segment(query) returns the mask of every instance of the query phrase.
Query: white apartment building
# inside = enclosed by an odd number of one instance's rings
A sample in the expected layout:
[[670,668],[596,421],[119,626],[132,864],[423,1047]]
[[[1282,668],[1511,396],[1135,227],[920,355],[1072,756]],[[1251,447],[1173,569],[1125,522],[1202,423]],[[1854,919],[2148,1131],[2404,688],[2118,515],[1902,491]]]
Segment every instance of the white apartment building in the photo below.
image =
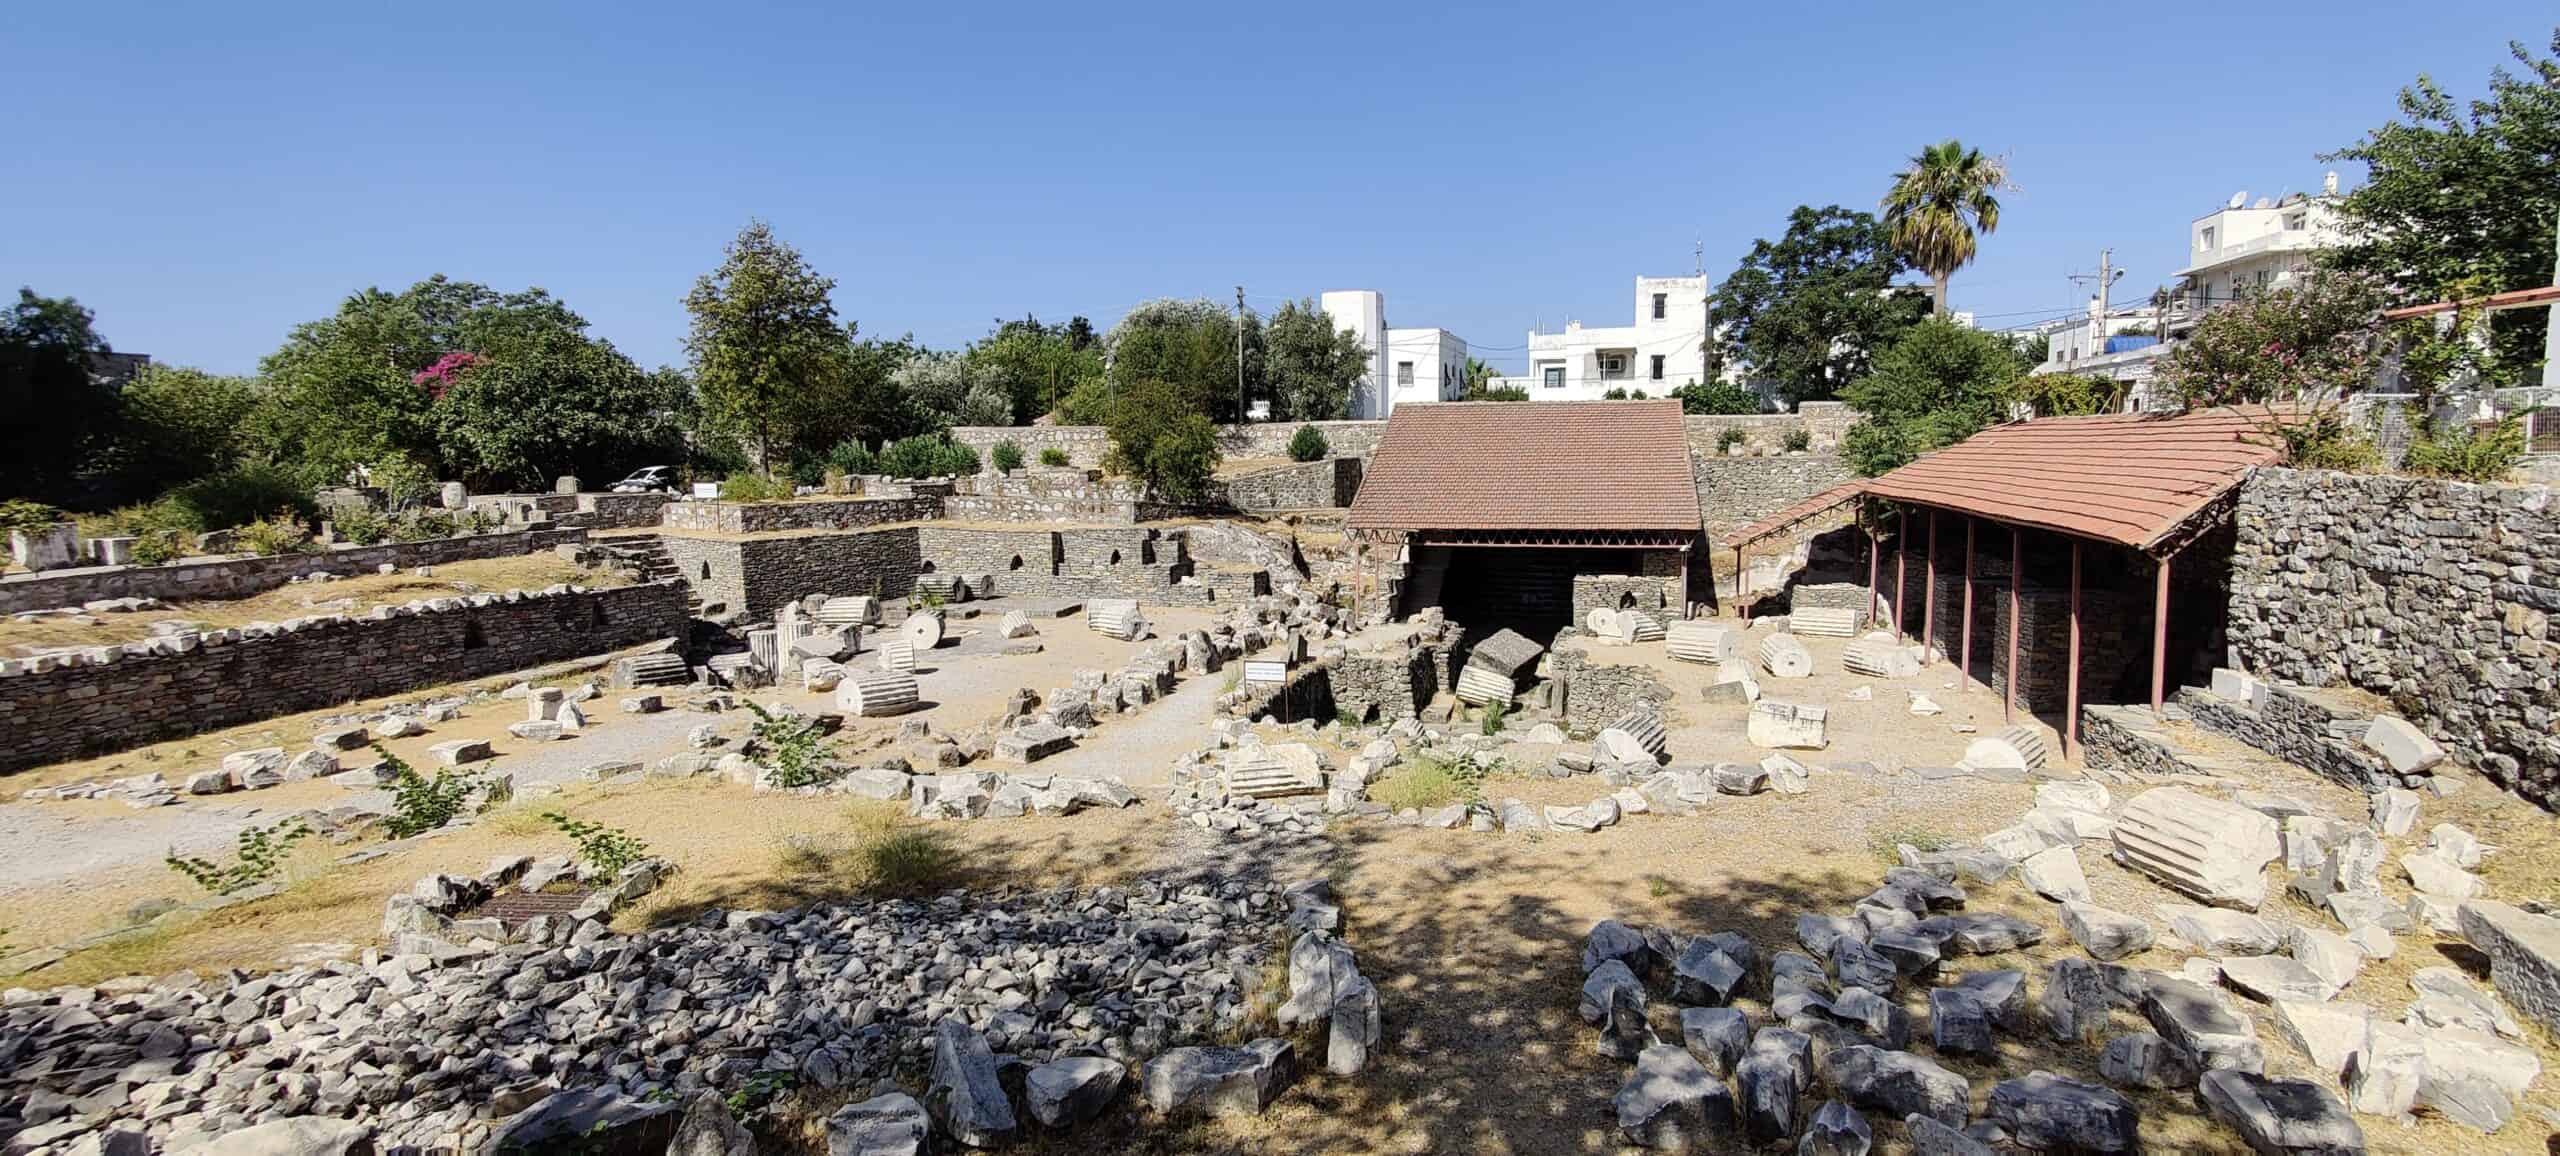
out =
[[2284,286],[2309,269],[2314,250],[2338,243],[2342,238],[2336,210],[2337,178],[2333,171],[2325,175],[2321,195],[2291,194],[2280,199],[2262,198],[2250,203],[2245,192],[2234,195],[2226,207],[2196,219],[2190,226],[2189,263],[2176,274],[2187,282],[2189,296],[2200,312],[2235,301],[2245,294]]
[[1468,354],[1466,341],[1444,328],[1390,328],[1386,323],[1384,296],[1377,290],[1337,290],[1320,293],[1319,306],[1335,328],[1353,330],[1369,354],[1369,370],[1354,388],[1350,416],[1356,420],[1385,420],[1398,404],[1457,400],[1463,395]]
[[1525,389],[1532,400],[1598,400],[1613,389],[1659,397],[1705,378],[1705,342],[1707,338],[1707,282],[1700,276],[1635,277],[1632,325],[1590,328],[1571,320],[1561,333],[1528,333],[1529,372],[1523,377],[1497,379],[1497,383]]

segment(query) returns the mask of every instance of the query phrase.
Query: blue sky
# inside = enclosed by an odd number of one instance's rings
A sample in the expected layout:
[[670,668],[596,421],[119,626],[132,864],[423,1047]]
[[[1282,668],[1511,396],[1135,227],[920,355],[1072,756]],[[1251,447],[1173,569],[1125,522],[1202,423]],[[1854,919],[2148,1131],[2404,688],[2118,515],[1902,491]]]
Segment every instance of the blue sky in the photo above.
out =
[[2243,187],[2258,195],[2317,188],[2327,151],[2391,116],[2396,88],[2426,71],[2460,95],[2476,95],[2510,39],[2546,43],[2556,14],[2538,2],[2212,6],[1811,4],[1601,6],[904,4],[131,4],[100,0],[0,12],[0,84],[12,113],[0,164],[0,282],[79,297],[116,347],[222,371],[248,371],[295,323],[327,314],[348,291],[443,273],[504,288],[548,287],[644,364],[682,362],[682,294],[747,218],[760,215],[837,281],[836,305],[866,331],[959,346],[1002,316],[1113,318],[1151,296],[1247,297],[1258,310],[1329,288],[1383,289],[1391,325],[1444,325],[1510,369],[1533,321],[1626,324],[1634,275],[1690,272],[1694,242],[1719,278],[1798,202],[1871,208],[1899,163],[1922,143],[1951,135],[2009,159],[2016,182],[2000,230],[1953,283],[1954,304],[2000,326],[2068,311],[2081,295],[2064,277],[2115,246],[2121,298],[2143,296],[2182,261],[2186,223]]

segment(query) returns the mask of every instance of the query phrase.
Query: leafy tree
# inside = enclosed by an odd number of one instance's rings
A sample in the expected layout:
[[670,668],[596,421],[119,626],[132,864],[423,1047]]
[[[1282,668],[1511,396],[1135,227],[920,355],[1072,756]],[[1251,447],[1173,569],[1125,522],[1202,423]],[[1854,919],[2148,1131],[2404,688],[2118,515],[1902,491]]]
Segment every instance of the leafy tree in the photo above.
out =
[[1843,436],[1842,454],[1861,476],[1877,476],[1907,463],[1922,454],[1957,442],[2007,417],[2015,383],[2029,367],[2006,339],[1935,318],[1917,324],[1877,357],[1873,370],[1844,391],[1843,398],[1866,416]]
[[610,480],[640,466],[669,460],[678,448],[680,433],[674,418],[689,393],[683,379],[672,371],[646,372],[606,342],[591,340],[571,330],[554,330],[529,337],[526,348],[478,361],[456,374],[430,413],[447,468],[476,484],[496,483],[540,490],[561,473]]
[[[2322,159],[2356,161],[2368,167],[2367,181],[2338,203],[2349,240],[2327,257],[2336,267],[2379,277],[2402,303],[2458,295],[2465,283],[2492,291],[2551,284],[2554,230],[2560,230],[2560,29],[2553,30],[2548,56],[2536,57],[2522,41],[2508,47],[2522,74],[2493,69],[2486,98],[2459,103],[2424,75],[2398,95],[2399,118],[2374,129],[2353,144]],[[2491,343],[2501,365],[2520,369],[2540,362],[2548,311],[2520,308],[2490,315]]]
[[1011,400],[1011,418],[1005,424],[1019,424],[1053,411],[1078,384],[1100,379],[1103,369],[1100,339],[1086,319],[1078,316],[1063,324],[1049,325],[1029,317],[1000,323],[989,336],[969,348],[968,357],[977,376],[1006,390]]
[[1476,401],[1509,402],[1524,402],[1530,399],[1527,389],[1516,386],[1485,387],[1479,394],[1465,399]]
[[2012,388],[2015,399],[2026,404],[2036,417],[2097,415],[2121,411],[2128,388],[2128,384],[2099,376],[2063,373],[2021,376]]
[[2005,164],[1951,138],[1923,148],[1898,175],[1880,206],[1896,247],[1932,279],[1933,314],[1947,317],[1947,286],[1953,272],[1974,260],[1978,237],[1996,232],[2001,209],[1996,194],[2008,185]]
[[1353,388],[1368,370],[1369,354],[1355,330],[1334,328],[1330,318],[1310,300],[1285,302],[1272,316],[1264,335],[1265,349],[1264,370],[1272,420],[1338,420],[1349,416]]
[[1747,389],[1721,380],[1701,383],[1693,382],[1674,390],[1672,395],[1680,400],[1684,414],[1732,415],[1761,413],[1763,408],[1759,397]]
[[1204,496],[1221,456],[1216,439],[1216,427],[1196,409],[1183,404],[1189,390],[1173,383],[1143,380],[1127,384],[1114,406],[1108,429],[1112,445],[1106,464],[1112,471],[1140,480],[1150,492],[1174,501],[1190,501]]
[[1287,447],[1290,459],[1300,462],[1313,462],[1327,457],[1330,452],[1329,442],[1321,430],[1312,425],[1302,425],[1293,435]]
[[[1125,401],[1136,383],[1153,383],[1173,389],[1165,398],[1180,412],[1199,413],[1214,421],[1231,422],[1240,417],[1239,403],[1236,319],[1225,309],[1206,299],[1162,299],[1138,305],[1105,338],[1111,385]],[[1258,319],[1248,312],[1245,318],[1245,391],[1260,377],[1262,336]]]
[[1500,375],[1495,367],[1484,361],[1469,356],[1465,363],[1463,373],[1463,389],[1462,400],[1487,400],[1487,394],[1491,389],[1491,380]]
[[70,297],[46,298],[22,287],[15,306],[0,316],[0,413],[8,416],[0,424],[0,495],[66,500],[73,495],[80,469],[114,427],[117,411],[116,390],[93,372],[93,360],[110,349],[93,327],[94,315]]
[[1790,216],[1786,233],[1778,241],[1761,240],[1715,291],[1711,307],[1718,324],[1717,360],[1746,366],[1753,377],[1773,382],[1789,406],[1803,400],[1830,400],[1848,383],[1866,374],[1875,354],[1927,313],[1927,303],[1918,294],[1893,291],[1892,279],[1910,266],[1892,243],[1890,231],[1871,215],[1834,206],[1817,209],[1800,205]]
[[[721,266],[699,278],[684,302],[693,319],[687,345],[706,411],[747,438],[757,462],[768,469],[783,461],[815,399],[836,392],[825,387],[841,383],[847,371],[847,332],[838,328],[829,295],[834,285],[760,220],[751,222],[728,246]],[[812,446],[827,445],[839,439],[821,436],[805,439]]]
[[2205,314],[2189,337],[2157,360],[2154,384],[2192,407],[2339,397],[2369,385],[2375,373],[2374,350],[2383,291],[2370,276],[2316,269],[2309,278],[2262,293],[2247,293],[2236,303]]
[[122,425],[110,457],[122,491],[135,497],[153,494],[185,481],[229,468],[241,462],[246,446],[243,429],[262,400],[263,386],[253,378],[212,374],[198,369],[156,365],[145,369],[124,386],[120,400]]

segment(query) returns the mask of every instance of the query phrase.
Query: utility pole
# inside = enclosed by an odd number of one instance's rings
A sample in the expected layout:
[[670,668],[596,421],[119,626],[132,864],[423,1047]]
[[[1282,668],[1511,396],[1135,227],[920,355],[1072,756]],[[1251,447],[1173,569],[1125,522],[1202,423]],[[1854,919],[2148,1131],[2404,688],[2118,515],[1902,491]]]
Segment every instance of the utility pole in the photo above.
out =
[[2123,271],[2114,269],[2111,262],[2112,248],[2102,248],[2098,272],[2094,274],[2069,274],[2069,279],[2076,283],[2094,280],[2096,284],[2096,307],[2090,315],[2090,355],[2094,356],[2103,352],[2108,304],[2112,285],[2123,276]]
[[1239,405],[1236,424],[1240,427],[1246,423],[1248,415],[1248,401],[1246,395],[1245,356],[1245,330],[1244,321],[1245,297],[1243,288],[1240,284],[1235,287],[1236,294],[1237,374]]

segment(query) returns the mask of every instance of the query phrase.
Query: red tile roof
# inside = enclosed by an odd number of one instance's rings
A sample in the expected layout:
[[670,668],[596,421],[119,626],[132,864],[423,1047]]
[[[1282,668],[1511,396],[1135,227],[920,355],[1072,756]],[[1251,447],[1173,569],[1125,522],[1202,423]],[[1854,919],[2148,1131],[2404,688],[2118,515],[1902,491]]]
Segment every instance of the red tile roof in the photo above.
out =
[[1362,482],[1347,522],[1354,529],[1540,531],[1699,531],[1703,525],[1680,406],[1676,400],[1635,401],[1426,403],[1396,407]]
[[2245,412],[2227,408],[2170,415],[2121,415],[2040,419],[1995,426],[1864,484],[1864,493],[2148,550],[2170,537],[2198,513],[2238,485],[2252,467],[2279,462],[2282,450],[2266,432],[2279,418],[2275,412],[2254,406]]
[[2537,306],[2560,301],[2560,285],[2500,292],[2479,298],[2443,301],[2389,310],[2382,315],[2385,320],[2397,320],[2469,308],[2491,311]]

